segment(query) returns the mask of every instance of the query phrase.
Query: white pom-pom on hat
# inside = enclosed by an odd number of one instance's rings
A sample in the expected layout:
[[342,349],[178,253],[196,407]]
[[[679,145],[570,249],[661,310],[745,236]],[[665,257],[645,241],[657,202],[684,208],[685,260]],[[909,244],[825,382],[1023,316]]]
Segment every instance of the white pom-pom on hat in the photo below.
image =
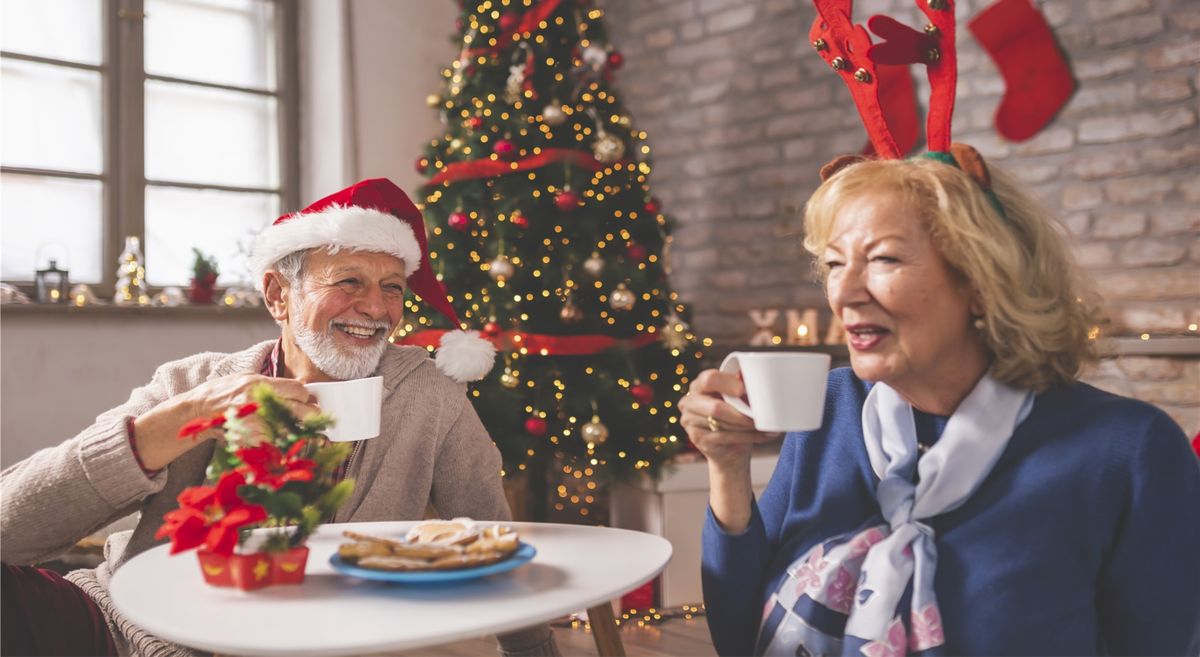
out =
[[496,350],[492,342],[484,338],[476,331],[455,330],[446,332],[440,340],[440,347],[437,351],[435,361],[438,368],[449,377],[460,383],[465,383],[481,379],[492,370]]

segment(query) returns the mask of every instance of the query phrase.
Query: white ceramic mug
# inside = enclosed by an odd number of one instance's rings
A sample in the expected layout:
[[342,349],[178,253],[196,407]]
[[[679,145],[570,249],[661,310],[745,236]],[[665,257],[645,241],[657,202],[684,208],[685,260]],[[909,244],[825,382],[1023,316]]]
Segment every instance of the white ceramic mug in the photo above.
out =
[[811,353],[732,352],[723,361],[719,371],[741,375],[749,404],[739,398],[723,395],[724,400],[740,412],[754,420],[755,428],[760,431],[801,431],[819,428],[822,422],[827,378],[831,357],[827,354]]
[[379,436],[382,398],[382,377],[376,376],[368,378],[343,381],[309,383],[304,386],[315,397],[322,412],[332,416],[336,422],[324,433],[331,441],[340,442],[362,440]]

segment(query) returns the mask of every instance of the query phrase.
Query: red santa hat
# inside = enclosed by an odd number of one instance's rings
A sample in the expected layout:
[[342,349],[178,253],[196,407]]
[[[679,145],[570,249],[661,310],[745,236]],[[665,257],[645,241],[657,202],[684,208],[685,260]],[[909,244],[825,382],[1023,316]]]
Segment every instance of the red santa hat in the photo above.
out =
[[[252,272],[261,287],[264,273],[287,255],[315,248],[324,248],[332,255],[343,249],[384,253],[396,257],[405,264],[408,288],[458,327],[462,324],[429,264],[427,241],[422,214],[401,189],[385,177],[362,181],[313,203],[302,211],[281,216],[257,236],[251,257]],[[494,346],[474,331],[452,330],[443,335],[436,358],[437,366],[447,375],[459,382],[478,380],[491,371],[495,351]]]

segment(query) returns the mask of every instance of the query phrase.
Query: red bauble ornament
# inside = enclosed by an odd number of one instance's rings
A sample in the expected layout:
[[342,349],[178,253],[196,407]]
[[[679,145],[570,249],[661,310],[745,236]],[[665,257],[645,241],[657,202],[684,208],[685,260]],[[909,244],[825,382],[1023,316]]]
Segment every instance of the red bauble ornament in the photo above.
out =
[[629,258],[634,261],[640,262],[646,258],[647,254],[647,249],[643,246],[635,242],[628,242],[626,252]]
[[651,215],[657,215],[661,210],[661,203],[656,199],[652,198],[646,202],[644,208],[647,213]]
[[654,390],[649,384],[643,383],[637,383],[629,388],[631,396],[639,403],[643,405],[648,405],[654,401]]
[[495,338],[501,333],[501,327],[496,321],[489,321],[482,327],[482,334],[489,338]]
[[614,50],[608,54],[607,61],[609,67],[614,70],[618,69],[623,65],[624,61],[623,55],[618,51]]
[[530,435],[536,438],[544,437],[548,429],[548,424],[546,420],[540,417],[534,416],[527,418],[524,424],[525,431]]
[[516,154],[516,147],[514,143],[507,139],[500,139],[493,145],[493,151],[500,159],[507,160],[513,158]]
[[483,119],[478,116],[470,116],[464,123],[465,127],[471,130],[477,130],[483,126]]
[[515,29],[519,25],[520,19],[516,13],[510,13],[506,13],[501,16],[498,23],[501,30],[507,32]]
[[450,228],[461,232],[465,232],[468,230],[470,223],[470,218],[466,213],[459,211],[451,213],[448,219],[448,224]]
[[429,164],[429,158],[421,157],[416,160],[415,166],[416,172],[423,174],[427,171]]
[[555,204],[561,211],[568,212],[577,209],[580,200],[579,196],[572,191],[568,189],[557,194],[555,198]]
[[528,228],[530,224],[528,217],[515,211],[510,220],[513,224],[522,229]]

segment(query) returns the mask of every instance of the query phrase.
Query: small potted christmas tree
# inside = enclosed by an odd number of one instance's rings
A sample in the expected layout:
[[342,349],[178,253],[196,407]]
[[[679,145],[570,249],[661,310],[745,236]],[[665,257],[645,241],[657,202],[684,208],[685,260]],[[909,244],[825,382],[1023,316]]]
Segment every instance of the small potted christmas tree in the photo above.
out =
[[213,301],[216,281],[219,275],[219,270],[215,257],[205,255],[197,249],[192,248],[195,257],[193,265],[193,276],[190,283],[189,294],[189,300],[194,304],[211,304]]

